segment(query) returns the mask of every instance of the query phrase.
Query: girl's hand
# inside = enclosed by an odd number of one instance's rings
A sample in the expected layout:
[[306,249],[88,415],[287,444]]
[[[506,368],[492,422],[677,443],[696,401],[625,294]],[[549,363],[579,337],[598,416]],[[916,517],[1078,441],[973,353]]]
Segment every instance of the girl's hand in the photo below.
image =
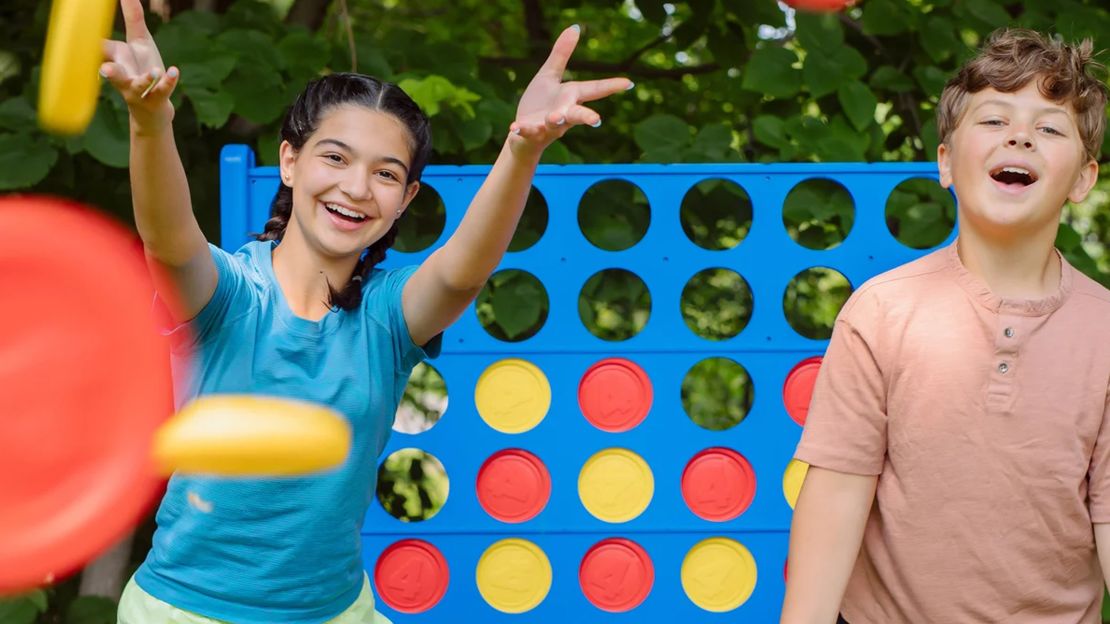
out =
[[100,72],[122,95],[129,108],[133,130],[144,133],[159,131],[169,126],[174,116],[174,109],[168,98],[177,84],[179,72],[176,66],[166,70],[154,41],[144,21],[144,13],[140,0],[120,0],[125,23],[126,42],[105,39],[103,46],[106,61],[101,65]]
[[580,33],[579,27],[575,25],[564,30],[557,39],[547,60],[529,84],[519,102],[516,119],[510,126],[509,146],[515,154],[537,156],[550,144],[576,125],[584,124],[596,127],[601,124],[600,115],[580,103],[597,100],[632,88],[633,83],[624,77],[582,82],[562,82],[562,78],[569,60],[578,42]]

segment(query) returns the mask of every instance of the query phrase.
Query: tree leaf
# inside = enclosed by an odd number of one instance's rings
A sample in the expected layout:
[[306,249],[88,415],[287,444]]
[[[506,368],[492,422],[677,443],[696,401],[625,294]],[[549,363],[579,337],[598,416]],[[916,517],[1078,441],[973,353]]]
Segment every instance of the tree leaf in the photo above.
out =
[[848,119],[857,129],[862,130],[874,121],[877,99],[867,85],[859,81],[854,81],[841,86],[838,91],[838,99]]
[[223,126],[227,121],[235,107],[235,100],[232,94],[224,90],[212,91],[205,89],[199,89],[189,91],[188,97],[194,108],[199,122],[204,126],[215,128]]
[[14,134],[0,133],[0,190],[4,191],[30,188],[45,178],[57,159],[57,151],[47,142],[28,134]]
[[129,115],[119,95],[113,92],[111,96],[100,103],[83,137],[85,150],[100,162],[112,167],[123,168],[128,166],[130,143]]
[[16,131],[26,131],[35,127],[35,110],[27,99],[23,97],[13,97],[0,102],[0,128]]
[[863,4],[862,24],[865,33],[873,35],[895,35],[903,33],[910,28],[912,19],[903,5],[904,0],[869,0]]
[[753,131],[756,139],[768,146],[779,148],[785,147],[789,142],[786,133],[784,121],[780,117],[769,115],[761,115],[753,121]]
[[797,94],[801,87],[802,74],[792,66],[798,59],[793,51],[773,46],[768,46],[755,51],[744,70],[741,84],[743,89],[779,98],[786,98]]
[[287,100],[284,81],[276,68],[263,65],[252,66],[240,60],[240,63],[223,84],[223,88],[234,98],[233,112],[257,124],[267,124],[279,118],[289,104]]
[[634,129],[634,140],[641,149],[646,152],[655,152],[665,159],[666,155],[673,154],[677,155],[691,143],[691,129],[687,123],[674,115],[666,114],[658,114],[647,118],[636,125]]
[[515,273],[516,279],[503,285],[497,290],[492,300],[494,318],[510,340],[515,339],[533,327],[539,320],[547,301],[545,294],[540,293],[530,281],[535,279],[523,273]]
[[726,155],[730,150],[733,137],[731,128],[723,123],[710,123],[703,127],[695,137],[691,151],[701,161],[721,161],[726,159]]
[[961,46],[955,35],[956,30],[951,21],[942,17],[931,15],[925,19],[918,37],[921,45],[935,62],[941,62],[953,55]]
[[844,45],[844,34],[842,25],[835,15],[806,12],[795,12],[796,28],[795,32],[799,40],[809,53],[820,53],[833,52]]
[[913,80],[908,76],[889,65],[884,65],[875,70],[870,79],[871,86],[877,89],[892,91],[896,93],[900,93],[913,90],[915,85]]
[[106,597],[96,596],[78,596],[70,605],[66,615],[65,624],[115,624],[117,616],[117,607],[116,602]]
[[636,0],[635,5],[645,19],[657,25],[661,25],[665,22],[667,15],[664,6],[665,2],[662,0]]

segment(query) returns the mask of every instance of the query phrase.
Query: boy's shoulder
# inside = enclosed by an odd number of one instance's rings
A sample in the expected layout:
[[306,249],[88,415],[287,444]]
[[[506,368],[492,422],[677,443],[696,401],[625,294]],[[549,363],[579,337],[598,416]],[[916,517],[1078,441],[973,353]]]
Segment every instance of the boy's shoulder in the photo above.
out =
[[934,302],[941,293],[948,290],[955,284],[954,276],[955,246],[947,246],[924,256],[881,273],[867,280],[854,291],[842,309],[840,318],[849,321],[864,319],[873,320],[877,316],[886,316],[900,309],[914,309],[925,303]]
[[1079,304],[1086,306],[1093,306],[1097,309],[1104,310],[1106,314],[1110,316],[1110,290],[1095,280],[1080,271],[1069,265],[1069,269],[1073,272],[1072,292]]

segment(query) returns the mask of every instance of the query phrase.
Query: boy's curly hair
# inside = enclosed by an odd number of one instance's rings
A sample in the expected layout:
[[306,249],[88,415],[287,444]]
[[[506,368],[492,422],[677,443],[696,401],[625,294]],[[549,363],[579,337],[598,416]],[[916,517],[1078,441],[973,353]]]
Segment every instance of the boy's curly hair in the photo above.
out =
[[1042,95],[1053,102],[1071,105],[1076,115],[1079,132],[1088,157],[1098,159],[1105,129],[1108,89],[1102,78],[1106,68],[1094,59],[1093,44],[1089,38],[1073,45],[1031,30],[1004,28],[992,33],[978,54],[966,63],[946,84],[937,107],[937,124],[940,141],[945,144],[965,113],[970,95],[989,87],[1004,93],[1012,93],[1025,87],[1030,81],[1035,80]]

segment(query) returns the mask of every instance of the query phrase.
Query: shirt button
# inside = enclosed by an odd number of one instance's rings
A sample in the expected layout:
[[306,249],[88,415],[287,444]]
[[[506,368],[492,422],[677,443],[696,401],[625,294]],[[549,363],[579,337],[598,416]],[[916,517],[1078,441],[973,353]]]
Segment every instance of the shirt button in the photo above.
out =
[[1004,335],[1008,338],[1012,338],[1014,334],[1014,329],[1010,327],[1006,327],[1004,331]]
[[1009,368],[1008,364],[1004,362],[1003,362],[998,365],[997,369],[1000,373],[1004,374],[1008,372]]

